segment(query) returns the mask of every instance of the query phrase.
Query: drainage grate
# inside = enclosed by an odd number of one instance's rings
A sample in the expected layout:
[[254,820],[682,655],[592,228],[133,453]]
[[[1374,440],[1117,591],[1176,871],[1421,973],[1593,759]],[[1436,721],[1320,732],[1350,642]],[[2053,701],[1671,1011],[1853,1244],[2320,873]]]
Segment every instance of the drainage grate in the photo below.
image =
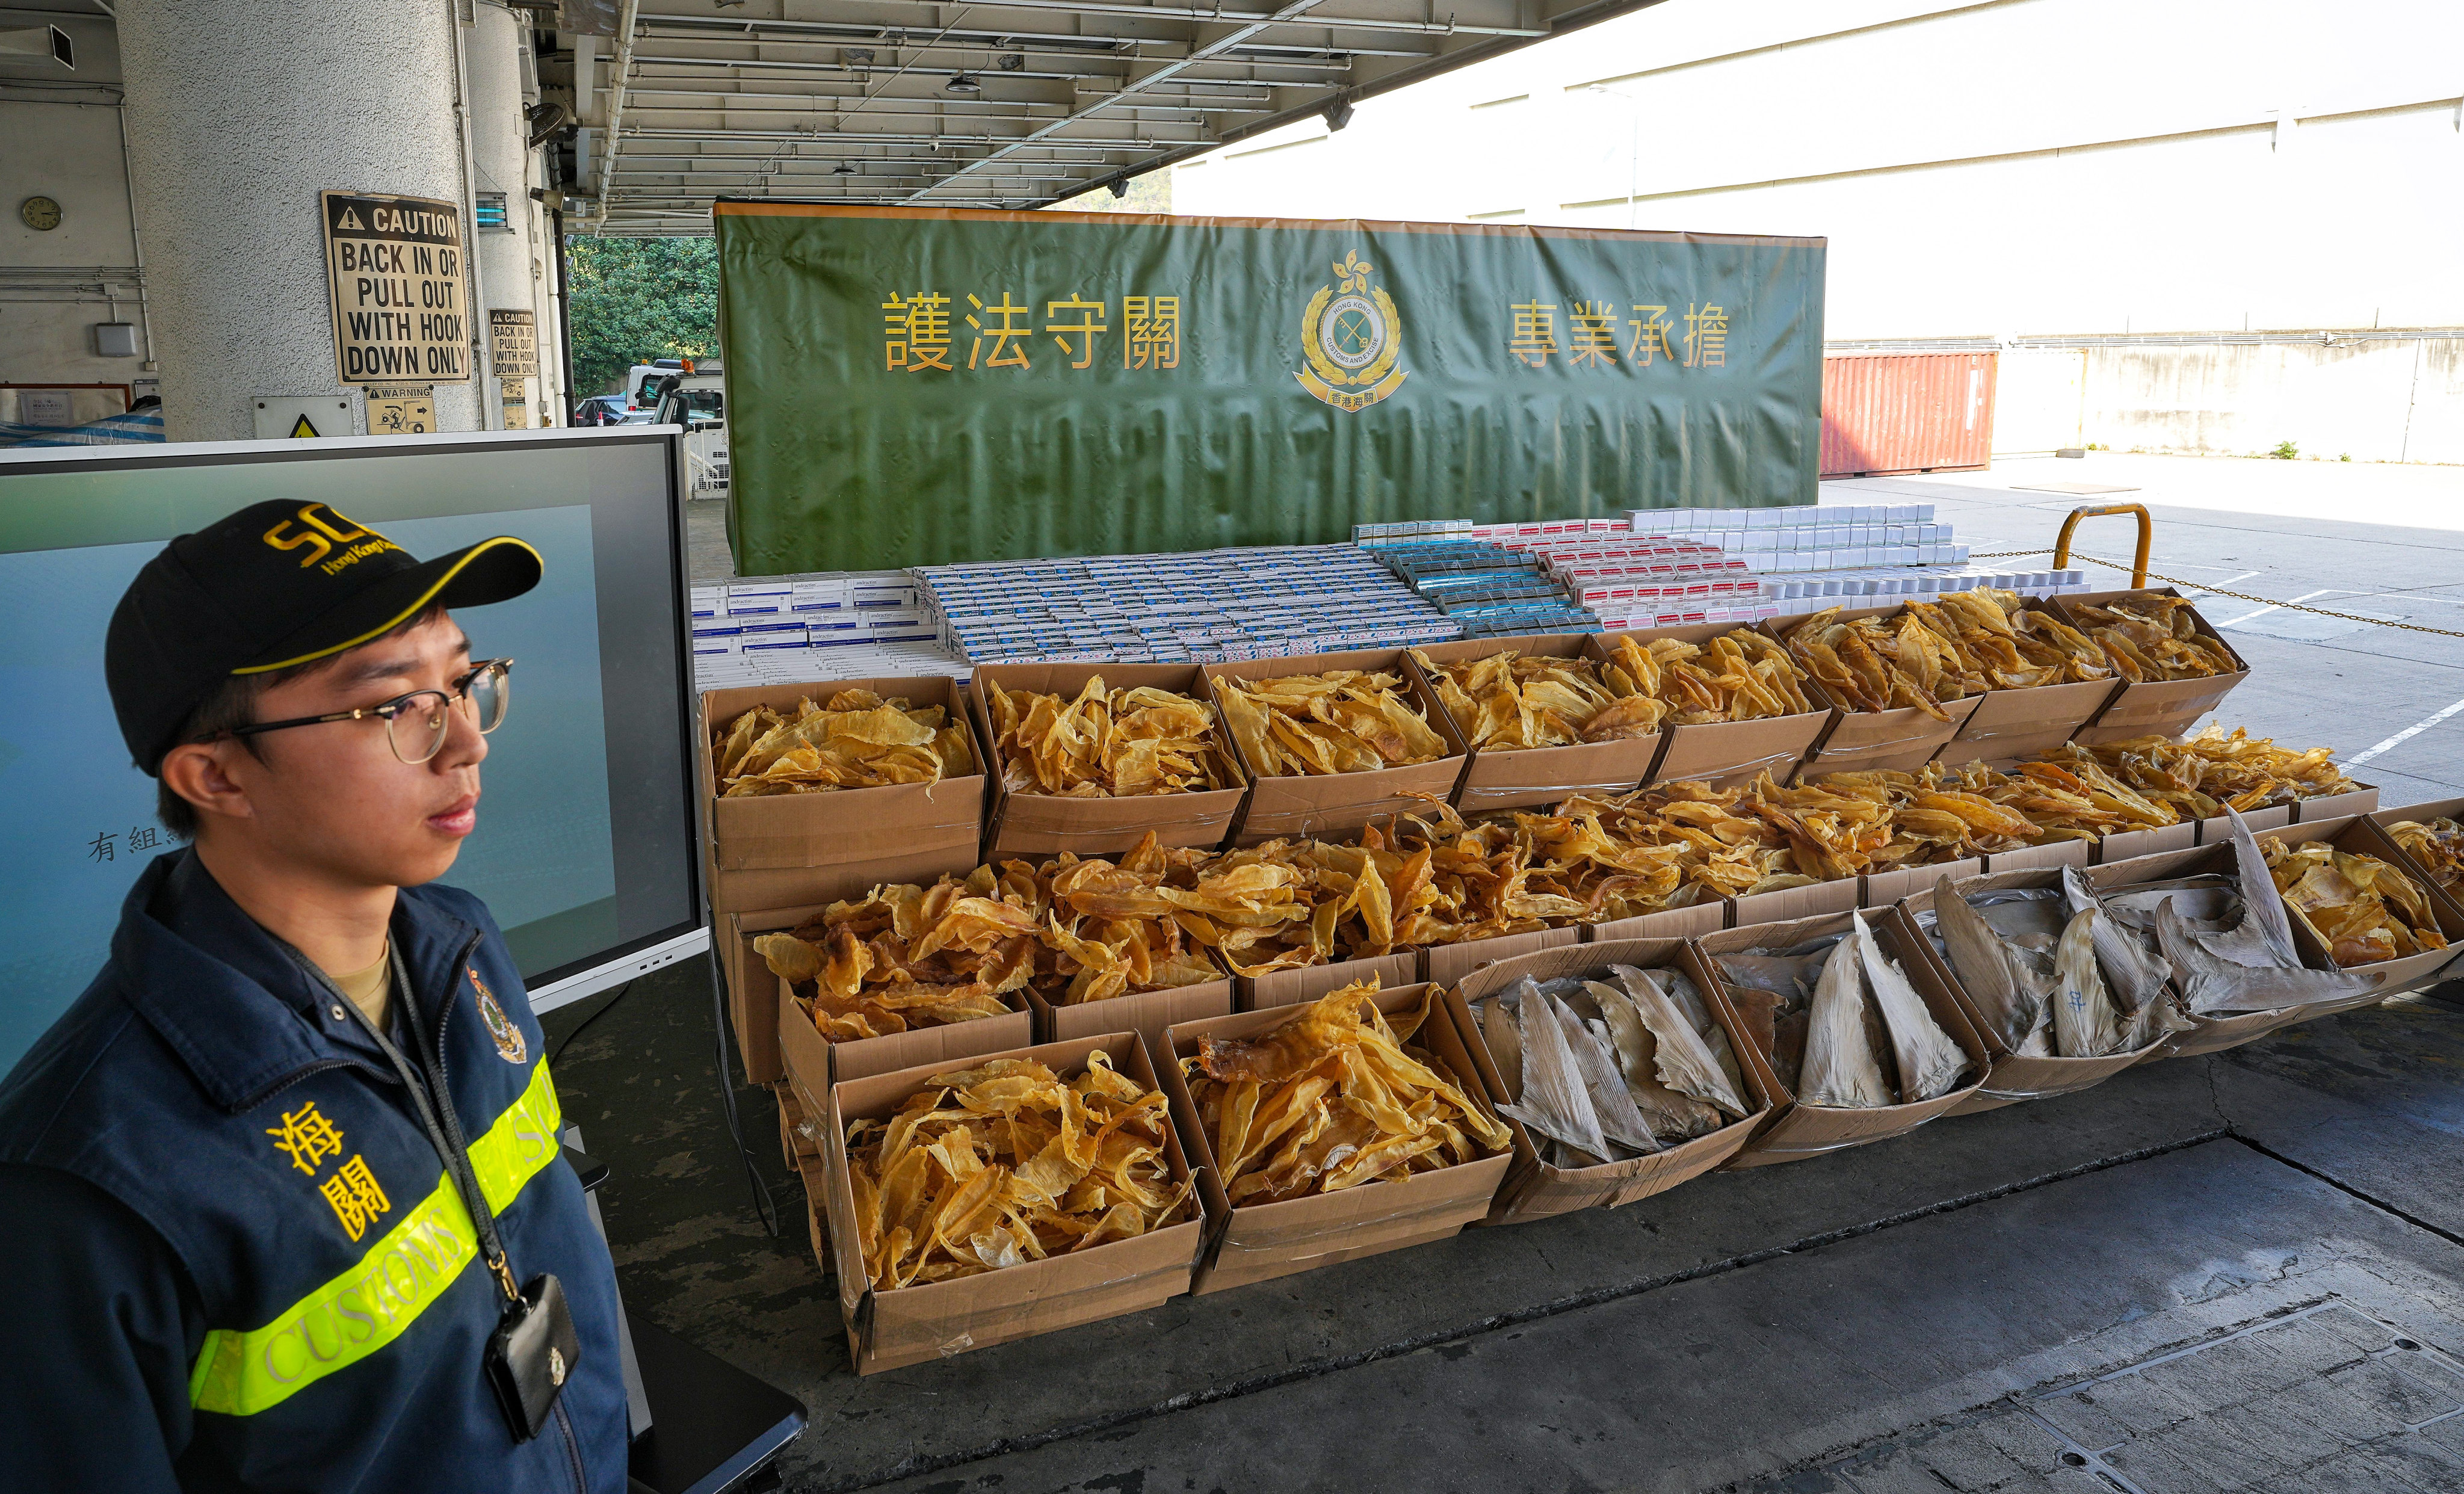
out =
[[1948,1427],[1906,1433],[1836,1463],[1757,1483],[1758,1494],[2321,1494],[2328,1489],[2442,1494],[2464,1489],[2464,1362],[2338,1299],[2243,1326],[2226,1334],[2002,1404]]

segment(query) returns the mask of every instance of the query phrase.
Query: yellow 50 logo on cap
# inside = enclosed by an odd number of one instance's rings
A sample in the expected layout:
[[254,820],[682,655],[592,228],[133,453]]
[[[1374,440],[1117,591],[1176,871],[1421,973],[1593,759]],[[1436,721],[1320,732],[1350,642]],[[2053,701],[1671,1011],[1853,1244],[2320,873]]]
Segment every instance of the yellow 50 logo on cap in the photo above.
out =
[[[294,519],[281,520],[263,534],[264,543],[285,552],[310,546],[310,553],[299,562],[303,569],[324,560],[336,544],[373,538],[376,543],[362,547],[344,558],[344,564],[366,554],[396,548],[387,540],[318,501],[300,507]],[[332,517],[331,521],[319,516],[319,509]],[[304,527],[294,531],[294,522]],[[341,570],[341,563],[327,569]]]

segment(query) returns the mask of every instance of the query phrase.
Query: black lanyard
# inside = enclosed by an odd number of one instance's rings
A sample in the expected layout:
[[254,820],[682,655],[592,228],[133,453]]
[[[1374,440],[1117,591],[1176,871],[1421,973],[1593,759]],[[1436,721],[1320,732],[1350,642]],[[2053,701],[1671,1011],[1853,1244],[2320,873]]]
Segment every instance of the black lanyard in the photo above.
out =
[[[285,944],[294,958],[382,1048],[405,1085],[432,1145],[441,1157],[474,1223],[483,1258],[509,1304],[521,1301],[490,1208],[470,1159],[458,1118],[440,1073],[433,1099],[422,1074],[400,1049],[333,980],[326,972]],[[416,998],[398,948],[387,943],[394,998],[418,1048],[424,1056],[429,1045],[421,1026]]]

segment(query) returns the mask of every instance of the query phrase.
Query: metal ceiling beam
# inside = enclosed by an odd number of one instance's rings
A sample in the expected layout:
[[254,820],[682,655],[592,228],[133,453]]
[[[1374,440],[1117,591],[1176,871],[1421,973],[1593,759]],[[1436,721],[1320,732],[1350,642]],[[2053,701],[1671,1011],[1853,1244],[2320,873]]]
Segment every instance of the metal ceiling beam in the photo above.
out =
[[[1192,157],[1588,24],[1655,5],[1660,0],[1451,0],[1442,11],[1426,0],[1236,0],[1242,10],[1217,10],[1211,0],[765,0],[797,18],[685,13],[707,0],[624,0],[605,101],[585,95],[583,115],[605,120],[605,150],[596,151],[602,231],[671,231],[718,192],[743,193],[749,181],[783,190],[841,181],[877,200],[1037,207]],[[877,174],[862,183],[820,170],[844,160]],[[945,81],[960,72],[978,77],[982,91],[954,96]],[[924,171],[881,173],[891,165],[926,165]],[[1015,71],[997,66],[1005,55],[1023,59]],[[655,219],[634,209],[661,202]],[[879,198],[878,182],[900,184]]]
[[[1126,20],[1185,21],[1236,26],[1302,24],[1286,18],[1288,7],[1274,11],[1230,11],[1200,5],[1142,4],[1133,0],[999,0],[994,4],[967,8],[971,11],[984,10],[1056,11]],[[1551,29],[1461,21],[1451,15],[1444,20],[1351,13],[1311,17],[1305,23],[1313,27],[1431,34],[1496,35],[1536,39],[1551,34]],[[661,13],[656,19],[666,26],[742,27],[818,31],[843,29],[849,23],[773,20],[737,22],[719,19]],[[877,4],[906,4],[937,11],[948,9],[942,0],[871,0]],[[905,27],[882,26],[884,32],[934,32],[939,28],[927,21]],[[1510,12],[1513,5],[1496,5],[1483,8]]]
[[[1265,24],[1295,19],[1312,11],[1325,0],[1291,0],[1269,17],[1250,24],[1229,24],[1211,41],[1192,49],[1186,56],[1160,64],[1154,72],[1131,80],[1120,93],[1095,99],[1073,112],[1069,119],[1028,137],[1030,141],[1057,131],[1112,106],[1128,95],[1172,78],[1180,71],[1213,54],[1240,44],[1263,30]],[[996,150],[983,161],[999,160],[1016,145]]]

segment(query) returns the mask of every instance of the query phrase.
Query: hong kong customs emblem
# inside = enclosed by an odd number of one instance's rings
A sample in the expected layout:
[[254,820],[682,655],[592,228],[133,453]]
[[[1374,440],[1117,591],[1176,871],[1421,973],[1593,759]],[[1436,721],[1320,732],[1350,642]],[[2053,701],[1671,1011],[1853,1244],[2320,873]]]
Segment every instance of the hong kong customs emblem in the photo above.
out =
[[527,1048],[524,1035],[518,1025],[513,1022],[475,972],[465,968],[474,991],[477,1008],[500,1056],[509,1063],[518,1065],[525,1061]]
[[1396,367],[1400,349],[1401,326],[1396,304],[1385,289],[1370,285],[1374,268],[1352,252],[1333,265],[1335,283],[1321,287],[1304,310],[1302,342],[1309,365],[1294,375],[1312,397],[1340,409],[1353,412],[1386,399],[1403,384],[1408,373]]

